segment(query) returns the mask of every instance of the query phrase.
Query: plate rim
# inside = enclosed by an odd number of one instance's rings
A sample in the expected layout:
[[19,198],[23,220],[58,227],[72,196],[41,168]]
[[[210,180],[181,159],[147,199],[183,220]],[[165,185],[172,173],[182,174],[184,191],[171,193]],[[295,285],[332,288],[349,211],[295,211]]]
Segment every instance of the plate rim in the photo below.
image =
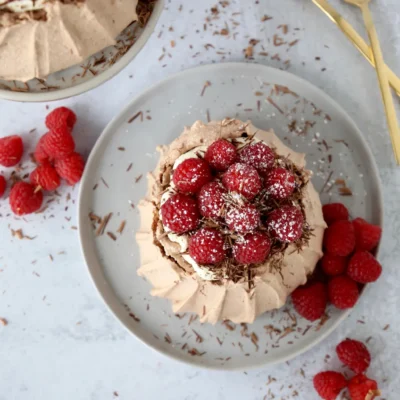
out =
[[[378,221],[379,226],[383,227],[384,219],[383,189],[378,167],[374,156],[365,138],[355,122],[339,103],[317,86],[305,79],[289,72],[258,63],[234,62],[226,62],[215,64],[206,64],[192,67],[176,73],[165,78],[142,91],[125,105],[118,114],[114,116],[104,129],[98,138],[89,155],[79,189],[78,204],[77,210],[78,214],[78,227],[80,246],[85,263],[92,282],[103,302],[111,313],[128,332],[147,347],[168,358],[182,363],[207,370],[232,371],[252,370],[267,366],[270,366],[286,362],[303,354],[319,344],[334,332],[338,327],[351,313],[352,309],[345,310],[330,327],[313,341],[288,355],[269,360],[257,362],[250,366],[245,367],[224,365],[208,365],[181,358],[167,352],[160,348],[156,348],[144,340],[125,323],[117,314],[105,298],[102,291],[101,284],[92,273],[84,243],[85,239],[82,233],[82,227],[88,218],[82,214],[82,205],[86,184],[89,179],[87,172],[89,165],[95,162],[96,152],[100,150],[103,144],[115,131],[114,126],[122,116],[136,103],[142,98],[171,81],[186,75],[194,74],[221,68],[243,68],[256,69],[260,68],[264,69],[266,75],[272,71],[283,76],[287,76],[305,86],[315,94],[320,96],[338,110],[352,128],[360,140],[369,159],[378,191],[377,201],[379,209]],[[379,244],[376,251],[376,257],[379,258],[380,246]],[[367,284],[362,294],[369,288]]]

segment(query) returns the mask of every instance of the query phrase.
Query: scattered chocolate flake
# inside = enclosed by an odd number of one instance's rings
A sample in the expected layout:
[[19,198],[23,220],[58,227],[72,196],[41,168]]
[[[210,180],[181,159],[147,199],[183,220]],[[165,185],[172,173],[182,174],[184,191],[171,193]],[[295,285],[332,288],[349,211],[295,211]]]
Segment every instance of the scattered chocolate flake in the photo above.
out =
[[118,392],[114,391],[113,393],[114,397],[118,397],[119,396]]
[[324,193],[323,192],[330,181],[333,174],[333,171],[331,171],[326,180],[320,191],[320,193]]
[[136,322],[140,322],[140,320],[133,312],[129,312],[129,316]]
[[173,49],[176,45],[176,42],[173,40],[172,41],[171,39],[170,44]]
[[135,178],[135,183],[137,183],[142,179],[143,175],[142,173],[140,176],[139,174],[139,176]]
[[108,188],[109,188],[109,186],[105,180],[103,180],[105,179],[101,177],[101,180],[104,185]]
[[385,331],[386,331],[390,328],[390,324],[389,324],[385,325],[386,326],[382,329]]
[[144,112],[140,111],[138,112],[132,117],[128,120],[128,122],[129,124],[136,120],[139,116],[141,120],[142,123],[143,121],[143,113]]
[[219,337],[216,337],[216,339],[218,342],[221,347],[223,345],[223,341],[220,340]]
[[118,240],[117,239],[117,238],[114,233],[113,233],[109,231],[108,230],[107,235],[114,241]]
[[284,114],[284,112],[274,101],[269,95],[267,98],[268,102],[272,105],[282,114]]
[[203,96],[207,87],[211,86],[211,82],[210,81],[206,81],[201,92],[200,96]]
[[265,15],[261,18],[261,22],[263,22],[273,19],[273,17],[266,15]]
[[200,352],[195,348],[191,348],[193,349],[188,350],[188,353],[193,356],[202,356],[207,353],[205,352]]
[[299,41],[299,39],[297,39],[293,41],[288,44],[291,48],[293,46],[296,45]]
[[2,326],[6,326],[8,325],[8,321],[4,318],[0,318],[0,323]]
[[90,214],[89,212],[89,217],[90,221],[94,221],[96,223],[101,223],[102,219],[102,218],[92,212]]
[[230,322],[231,321],[226,320],[222,322],[222,326],[223,325],[230,331],[234,331],[236,328],[237,327]]
[[206,112],[207,118],[207,122],[211,122],[210,113],[209,109],[207,109]]
[[206,307],[207,306],[203,305],[203,316],[207,315],[206,314]]
[[350,188],[346,187],[343,187],[339,188],[339,194],[342,196],[352,196],[353,194]]
[[126,150],[125,147],[118,147],[118,150],[121,151],[125,151]]
[[263,96],[264,94],[264,93],[260,91],[257,91],[253,94],[255,94],[255,96]]
[[318,325],[315,330],[318,331],[321,329],[330,318],[327,314],[324,314],[321,318],[318,324]]
[[244,50],[245,58],[252,58],[253,56],[253,51],[254,47],[250,45],[251,46],[249,46],[245,49]]
[[122,234],[124,230],[126,224],[126,220],[122,220],[124,221],[121,221],[119,228],[117,229],[117,233]]
[[261,101],[259,100],[257,100],[257,109],[259,113],[261,110]]
[[337,143],[341,143],[343,144],[348,148],[349,148],[349,144],[344,140],[342,139],[340,140],[333,140]]
[[167,342],[169,344],[173,343],[172,342],[172,340],[168,333],[166,333],[166,335],[164,337],[165,342]]
[[198,316],[199,315],[195,315],[193,313],[190,317],[189,322],[188,320],[188,325],[189,325],[196,320],[197,320]]
[[29,240],[34,240],[37,236],[32,237],[30,236],[24,235],[24,234],[21,228],[17,230],[11,229],[11,233],[13,237],[17,237],[20,240],[26,239]]
[[196,336],[196,342],[201,343],[204,341],[203,337],[199,334],[193,329],[192,330],[193,332]]
[[252,332],[250,335],[251,342],[253,343],[256,348],[257,352],[259,348],[258,341],[259,341],[258,336],[254,333],[256,332]]
[[175,314],[176,317],[180,319],[183,319],[186,315],[186,313],[182,314],[183,315],[179,314]]
[[287,35],[286,34],[288,33],[289,29],[287,24],[282,24],[284,25],[280,25],[276,28],[278,29],[282,29],[283,34]]
[[285,44],[287,43],[280,37],[278,36],[280,35],[274,34],[273,39],[273,45],[277,47],[281,46]]
[[52,255],[50,254],[49,253],[49,257],[52,262],[54,261],[54,259]]
[[93,187],[92,189],[93,191],[97,189],[98,185],[97,182]]
[[101,222],[99,226],[96,231],[96,236],[100,236],[103,235],[106,227],[113,214],[111,213],[110,213],[104,217]]
[[127,168],[126,172],[129,172],[131,169],[133,165],[133,163],[130,163],[128,167]]

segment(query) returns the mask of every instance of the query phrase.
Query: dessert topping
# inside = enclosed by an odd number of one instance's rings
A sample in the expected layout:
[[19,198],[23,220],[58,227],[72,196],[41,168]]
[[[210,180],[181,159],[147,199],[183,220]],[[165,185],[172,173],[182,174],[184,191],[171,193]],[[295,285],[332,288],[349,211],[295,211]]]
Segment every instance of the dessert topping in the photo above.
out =
[[224,194],[226,193],[225,188],[218,182],[210,182],[203,186],[200,191],[198,197],[199,209],[202,216],[213,219],[217,219],[221,217],[223,213],[225,206]]
[[258,142],[244,147],[239,153],[239,162],[245,164],[250,165],[257,169],[258,172],[263,174],[267,172],[274,165],[275,157],[274,153],[269,146],[262,142]]
[[180,163],[173,173],[173,182],[178,190],[183,193],[192,194],[199,192],[204,185],[212,180],[211,172],[208,164],[205,160],[197,158],[189,158]]
[[249,232],[254,231],[259,226],[261,222],[260,217],[260,213],[254,205],[250,204],[246,204],[240,207],[231,207],[226,215],[225,220],[228,225],[229,229],[236,232],[240,234],[245,234]]
[[295,188],[295,177],[291,172],[286,169],[281,167],[271,169],[266,175],[265,180],[265,187],[269,195],[274,199],[279,200],[283,200],[291,196]]
[[234,257],[239,263],[246,264],[254,264],[261,263],[266,260],[271,248],[271,241],[267,233],[263,231],[259,231],[254,233],[250,233],[241,238],[237,240],[233,248],[233,253]]
[[220,139],[211,144],[207,150],[205,154],[205,159],[215,171],[224,171],[228,169],[230,165],[231,165],[235,162],[237,158],[237,154],[236,147],[231,143],[224,139]]
[[304,220],[303,215],[300,209],[294,206],[287,206],[287,205],[276,209],[270,213],[267,222],[271,235],[275,238],[283,242],[290,243],[300,239],[303,231],[302,228]]
[[226,257],[226,253],[224,239],[223,235],[218,230],[210,228],[201,228],[190,238],[189,245],[189,254],[198,264],[216,264],[222,262]]

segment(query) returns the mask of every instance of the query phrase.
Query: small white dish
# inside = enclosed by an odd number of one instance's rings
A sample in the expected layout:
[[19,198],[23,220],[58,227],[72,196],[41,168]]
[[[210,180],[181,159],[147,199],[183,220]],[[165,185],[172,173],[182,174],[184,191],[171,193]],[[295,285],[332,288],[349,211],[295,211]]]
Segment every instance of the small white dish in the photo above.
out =
[[[314,171],[313,181],[324,202],[341,201],[349,207],[352,216],[360,216],[375,224],[382,225],[382,199],[377,167],[362,134],[344,110],[319,89],[307,82],[286,72],[255,64],[226,63],[199,67],[182,72],[163,81],[135,98],[107,127],[96,144],[89,158],[81,185],[79,203],[79,231],[83,253],[91,276],[98,291],[111,311],[128,330],[149,346],[174,359],[202,367],[227,370],[248,368],[285,361],[309,349],[330,334],[349,313],[329,308],[329,320],[312,324],[297,315],[290,304],[281,310],[263,315],[250,325],[202,324],[189,315],[175,316],[168,301],[150,296],[150,284],[137,276],[136,271],[140,263],[134,234],[139,225],[137,208],[132,207],[145,195],[147,187],[146,174],[154,169],[158,160],[156,145],[169,143],[181,133],[185,125],[190,125],[197,120],[221,120],[227,116],[252,121],[254,125],[262,129],[273,128],[279,137],[296,151],[307,153],[308,168]],[[90,211],[101,217],[113,212],[103,235],[97,237],[89,219]],[[353,196],[340,196],[338,191],[345,186],[351,190]],[[127,221],[123,234],[116,233],[122,221]]]

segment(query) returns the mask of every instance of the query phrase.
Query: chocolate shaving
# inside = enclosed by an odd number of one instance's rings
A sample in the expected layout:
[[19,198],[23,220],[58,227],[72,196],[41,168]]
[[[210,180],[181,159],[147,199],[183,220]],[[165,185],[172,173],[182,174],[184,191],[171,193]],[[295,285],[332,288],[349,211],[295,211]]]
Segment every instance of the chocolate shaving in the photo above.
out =
[[133,312],[129,312],[129,316],[133,319],[134,319],[135,322],[140,322],[140,320]]
[[211,86],[211,82],[210,81],[206,81],[201,92],[200,96],[203,96],[207,87]]
[[128,120],[128,122],[129,124],[136,120],[139,116],[141,120],[142,123],[143,119],[143,113],[144,112],[140,111],[138,112],[132,117]]

